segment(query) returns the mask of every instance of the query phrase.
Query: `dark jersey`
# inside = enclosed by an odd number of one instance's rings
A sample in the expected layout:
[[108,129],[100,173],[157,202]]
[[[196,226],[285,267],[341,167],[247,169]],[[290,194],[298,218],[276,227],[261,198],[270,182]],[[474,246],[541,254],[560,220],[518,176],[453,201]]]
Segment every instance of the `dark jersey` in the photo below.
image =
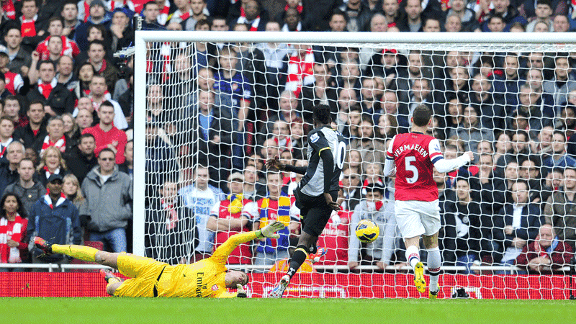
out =
[[337,131],[325,126],[312,130],[308,135],[308,166],[306,172],[299,185],[300,192],[309,196],[321,196],[324,192],[324,177],[325,175],[323,162],[320,153],[325,150],[330,150],[332,154],[334,162],[332,180],[331,178],[329,191],[339,191],[339,179],[344,163],[346,156],[346,144],[342,135]]

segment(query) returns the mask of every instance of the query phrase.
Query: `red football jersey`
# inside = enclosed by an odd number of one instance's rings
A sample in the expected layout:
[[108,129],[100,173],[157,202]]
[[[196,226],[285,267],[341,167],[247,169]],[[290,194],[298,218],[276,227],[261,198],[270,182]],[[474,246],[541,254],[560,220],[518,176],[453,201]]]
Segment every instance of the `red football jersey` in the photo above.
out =
[[387,159],[394,160],[396,167],[395,194],[395,199],[401,201],[408,201],[412,200],[423,201],[433,201],[438,199],[438,190],[436,184],[433,179],[433,163],[443,158],[438,140],[431,136],[418,133],[407,133],[397,135],[394,137],[387,151]]

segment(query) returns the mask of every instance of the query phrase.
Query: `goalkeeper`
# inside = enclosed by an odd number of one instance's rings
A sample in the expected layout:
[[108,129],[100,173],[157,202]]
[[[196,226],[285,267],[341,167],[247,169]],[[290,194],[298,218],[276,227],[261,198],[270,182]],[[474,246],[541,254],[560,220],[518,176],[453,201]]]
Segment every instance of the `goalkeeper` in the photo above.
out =
[[[174,266],[148,258],[125,253],[112,253],[98,250],[91,247],[75,245],[65,245],[51,244],[38,236],[34,238],[34,244],[46,254],[61,253],[81,260],[96,262],[117,269],[124,275],[131,278],[125,281],[115,276],[109,271],[104,271],[107,284],[107,293],[114,296],[135,297],[215,297],[219,298],[246,297],[246,292],[241,288],[248,283],[249,279],[247,274],[241,271],[227,270],[225,264],[230,253],[240,244],[259,238],[276,238],[280,236],[275,233],[285,227],[281,222],[273,222],[260,230],[236,234],[230,237],[225,243],[218,247],[211,257],[192,264],[182,264]],[[229,293],[226,288],[237,288],[239,293]]]

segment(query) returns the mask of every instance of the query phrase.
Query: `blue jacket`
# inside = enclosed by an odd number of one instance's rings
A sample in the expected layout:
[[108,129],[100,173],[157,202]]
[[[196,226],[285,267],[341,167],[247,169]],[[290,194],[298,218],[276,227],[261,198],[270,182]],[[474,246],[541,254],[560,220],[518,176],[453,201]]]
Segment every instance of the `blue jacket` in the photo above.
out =
[[[53,208],[50,207],[51,201],[49,196],[45,195],[38,200],[31,209],[29,219],[27,231],[27,236],[31,238],[39,236],[53,243],[60,244],[81,244],[81,229],[78,210],[72,202],[68,199],[60,198]],[[46,262],[52,262],[62,260],[62,255],[57,255],[47,256],[40,258]],[[36,248],[31,249],[31,254],[37,257],[43,253]]]

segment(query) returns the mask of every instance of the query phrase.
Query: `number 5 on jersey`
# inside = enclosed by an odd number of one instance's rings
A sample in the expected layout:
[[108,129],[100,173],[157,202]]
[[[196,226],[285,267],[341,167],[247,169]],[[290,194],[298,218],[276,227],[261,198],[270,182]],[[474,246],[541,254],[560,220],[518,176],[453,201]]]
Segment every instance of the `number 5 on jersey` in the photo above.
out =
[[413,174],[413,176],[409,178],[407,176],[406,181],[411,184],[417,182],[419,174],[417,167],[411,164],[416,161],[416,160],[415,156],[406,156],[405,161],[405,170],[407,171],[411,171]]

